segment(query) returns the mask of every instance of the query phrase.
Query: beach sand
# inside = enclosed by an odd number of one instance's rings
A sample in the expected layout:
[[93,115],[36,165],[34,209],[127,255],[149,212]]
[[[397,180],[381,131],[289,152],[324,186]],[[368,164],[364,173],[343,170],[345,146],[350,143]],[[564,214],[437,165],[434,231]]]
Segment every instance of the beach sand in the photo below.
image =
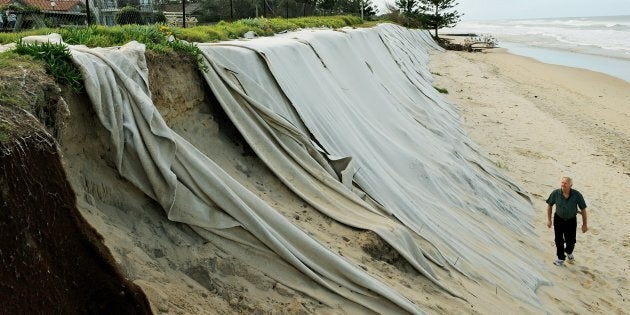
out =
[[[545,64],[530,58],[510,54],[504,49],[494,49],[479,53],[447,51],[431,53],[430,68],[434,78],[433,86],[448,89],[447,98],[461,110],[466,131],[504,172],[529,193],[537,213],[534,224],[544,251],[532,250],[531,255],[545,262],[540,268],[553,285],[541,287],[537,292],[545,310],[551,313],[574,313],[627,314],[630,309],[630,216],[628,212],[630,204],[625,197],[630,191],[630,83],[607,75],[581,69]],[[556,257],[552,229],[547,228],[546,205],[545,201],[552,189],[559,188],[562,175],[571,176],[574,180],[573,187],[584,194],[588,207],[588,233],[578,232],[574,263],[559,267],[551,264]],[[578,215],[578,230],[583,220]]]

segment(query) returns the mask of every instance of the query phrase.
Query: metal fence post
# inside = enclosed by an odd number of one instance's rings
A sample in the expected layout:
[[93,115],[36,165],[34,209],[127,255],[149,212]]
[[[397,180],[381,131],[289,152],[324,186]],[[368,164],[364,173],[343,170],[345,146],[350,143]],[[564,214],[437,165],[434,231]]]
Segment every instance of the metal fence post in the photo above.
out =
[[185,4],[186,0],[182,0],[182,24],[183,28],[186,28],[186,22],[185,13],[186,15]]

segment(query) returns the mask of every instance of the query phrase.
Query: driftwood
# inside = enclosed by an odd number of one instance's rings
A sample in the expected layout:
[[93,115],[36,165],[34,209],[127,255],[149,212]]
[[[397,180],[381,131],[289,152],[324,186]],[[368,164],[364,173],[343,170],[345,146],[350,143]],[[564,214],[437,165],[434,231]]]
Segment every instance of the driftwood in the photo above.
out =
[[466,50],[473,52],[478,52],[482,51],[486,49],[492,49],[497,48],[497,46],[484,41],[478,41],[474,42],[469,42],[464,44],[463,46],[468,48]]
[[473,34],[467,33],[469,34],[444,34],[445,36],[460,37],[468,37],[462,41],[464,42],[459,42],[453,43],[453,38],[434,38],[440,45],[442,47],[448,50],[476,52],[485,51],[483,50],[496,48],[498,47],[496,39],[488,35],[481,35]]

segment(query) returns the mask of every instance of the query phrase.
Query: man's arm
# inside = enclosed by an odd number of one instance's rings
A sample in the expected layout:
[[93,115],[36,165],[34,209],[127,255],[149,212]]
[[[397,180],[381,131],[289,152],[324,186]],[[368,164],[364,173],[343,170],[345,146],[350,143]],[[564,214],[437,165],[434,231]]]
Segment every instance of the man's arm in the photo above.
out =
[[585,233],[588,231],[587,218],[587,208],[583,208],[585,209],[581,209],[582,221],[582,232]]
[[547,224],[548,228],[550,228],[552,224],[551,217],[552,210],[552,206],[548,204],[547,209],[547,217],[548,219]]

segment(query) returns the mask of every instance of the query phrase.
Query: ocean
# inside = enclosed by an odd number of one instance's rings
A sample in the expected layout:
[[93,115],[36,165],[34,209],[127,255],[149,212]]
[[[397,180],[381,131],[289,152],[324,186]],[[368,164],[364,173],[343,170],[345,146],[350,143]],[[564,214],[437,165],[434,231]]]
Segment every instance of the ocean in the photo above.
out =
[[500,47],[508,49],[511,53],[531,57],[546,63],[583,68],[608,74],[630,82],[630,15],[622,16],[572,17],[511,20],[461,21],[455,28],[441,30],[443,34],[449,33],[453,34],[460,33],[488,34],[498,39]]

